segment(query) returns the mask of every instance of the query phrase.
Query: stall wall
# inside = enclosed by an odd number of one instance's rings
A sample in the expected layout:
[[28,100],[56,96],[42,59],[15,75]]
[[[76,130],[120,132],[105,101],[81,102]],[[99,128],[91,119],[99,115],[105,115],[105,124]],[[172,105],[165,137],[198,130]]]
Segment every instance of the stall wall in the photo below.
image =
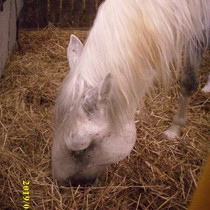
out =
[[16,34],[17,26],[16,28],[17,17],[18,17],[23,4],[23,0],[5,0],[1,8],[0,15],[0,75],[2,74],[6,64],[6,62],[12,52],[14,46],[16,42]]

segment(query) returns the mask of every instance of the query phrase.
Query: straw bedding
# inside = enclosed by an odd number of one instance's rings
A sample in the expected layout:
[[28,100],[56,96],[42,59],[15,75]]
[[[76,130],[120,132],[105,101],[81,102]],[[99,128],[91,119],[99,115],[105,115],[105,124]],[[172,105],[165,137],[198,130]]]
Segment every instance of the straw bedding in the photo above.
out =
[[40,31],[21,31],[20,36],[21,52],[15,52],[7,66],[6,70],[0,81],[0,210],[23,209],[23,181],[30,181],[29,188],[31,209],[70,209],[74,210],[79,209],[127,210],[140,209],[186,209],[196,185],[202,166],[205,161],[210,144],[209,136],[210,130],[209,126],[210,112],[210,95],[199,91],[206,81],[209,70],[210,57],[209,52],[204,56],[204,61],[201,68],[200,87],[198,91],[192,98],[189,109],[189,119],[180,138],[175,140],[168,140],[160,134],[169,126],[177,105],[178,91],[179,87],[175,84],[167,93],[163,91],[154,93],[152,98],[145,98],[146,106],[142,112],[137,113],[136,119],[137,133],[137,142],[130,156],[123,161],[111,166],[96,185],[84,187],[59,189],[52,181],[51,172],[51,149],[53,134],[53,108],[55,99],[62,80],[68,71],[68,64],[66,56],[66,49],[71,32],[75,34],[85,42],[88,32],[84,30],[56,29],[52,26]]

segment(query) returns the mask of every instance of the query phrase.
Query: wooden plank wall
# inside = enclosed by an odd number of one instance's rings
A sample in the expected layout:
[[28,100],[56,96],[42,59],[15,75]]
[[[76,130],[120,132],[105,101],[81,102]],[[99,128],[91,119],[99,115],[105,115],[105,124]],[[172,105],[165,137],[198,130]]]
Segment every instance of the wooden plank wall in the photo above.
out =
[[0,2],[0,51],[0,77],[3,72],[7,61],[11,54],[16,42],[16,35],[17,30],[16,26],[17,18],[22,7],[23,1],[21,0],[15,0],[17,1],[11,0],[6,0],[8,1],[4,1]]
[[94,21],[97,10],[99,6],[104,0],[24,0],[24,4],[21,17],[21,27],[28,28],[42,28],[46,26],[51,23],[57,26],[64,27],[90,27]]

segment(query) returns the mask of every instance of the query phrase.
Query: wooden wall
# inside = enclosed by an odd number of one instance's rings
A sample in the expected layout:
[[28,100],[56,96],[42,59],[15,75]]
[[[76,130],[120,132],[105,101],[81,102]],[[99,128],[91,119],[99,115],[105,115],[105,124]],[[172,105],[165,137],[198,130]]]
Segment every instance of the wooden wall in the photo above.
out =
[[7,61],[11,53],[16,42],[16,30],[17,32],[16,24],[17,18],[21,9],[22,5],[22,0],[7,0],[5,1],[1,1],[0,4],[0,77],[3,72],[4,69]]
[[94,20],[97,10],[99,6],[104,0],[24,0],[24,4],[21,17],[21,27],[30,28],[41,28],[46,26],[51,23],[57,26],[64,27],[90,27]]

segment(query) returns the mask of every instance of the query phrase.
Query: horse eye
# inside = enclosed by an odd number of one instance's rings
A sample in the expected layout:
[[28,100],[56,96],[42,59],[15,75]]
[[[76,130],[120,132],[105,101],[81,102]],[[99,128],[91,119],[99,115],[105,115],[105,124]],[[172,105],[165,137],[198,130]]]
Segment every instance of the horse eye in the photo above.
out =
[[71,138],[75,138],[76,134],[71,134]]

